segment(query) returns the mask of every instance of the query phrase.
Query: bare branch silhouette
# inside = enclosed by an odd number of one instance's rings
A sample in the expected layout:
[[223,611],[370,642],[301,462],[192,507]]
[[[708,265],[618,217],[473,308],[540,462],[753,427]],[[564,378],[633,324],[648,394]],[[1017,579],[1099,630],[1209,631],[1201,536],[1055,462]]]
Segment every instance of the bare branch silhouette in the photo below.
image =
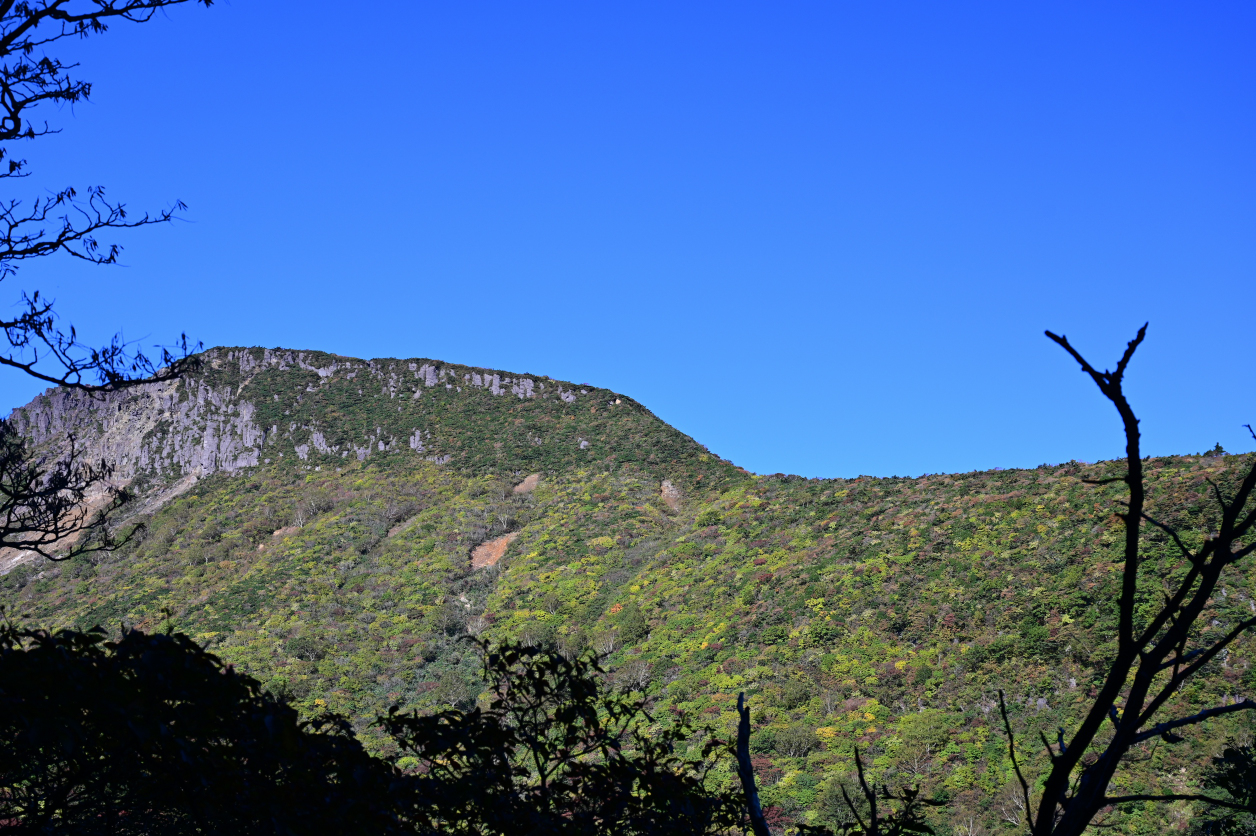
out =
[[[113,470],[107,462],[84,462],[74,438],[67,437],[59,452],[32,459],[24,441],[7,422],[0,422],[0,545],[56,560],[119,545],[110,532],[110,517],[128,499],[124,489],[112,483]],[[83,38],[104,33],[113,21],[147,22],[160,10],[191,0],[0,0],[0,143],[27,141],[58,131],[44,122],[33,121],[34,114],[44,105],[72,105],[89,100],[93,85],[71,73],[78,67],[49,53],[50,47],[67,38]],[[0,365],[42,381],[99,396],[103,392],[176,378],[195,368],[199,344],[189,345],[186,335],[150,356],[118,334],[101,347],[83,344],[73,326],[61,324],[51,300],[37,292],[21,294],[17,315],[0,318],[8,350],[0,350]],[[13,277],[21,265],[33,259],[62,255],[97,265],[117,264],[122,246],[99,238],[108,232],[170,222],[186,207],[180,200],[155,213],[131,214],[123,203],[109,199],[101,186],[81,190],[68,186],[26,203],[9,197],[0,201],[0,281]],[[26,162],[0,146],[0,178],[27,178]],[[213,0],[196,0],[207,7]]]
[[[1124,374],[1146,334],[1146,324],[1128,344],[1114,371],[1098,371],[1063,337],[1048,331],[1046,335],[1069,353],[1117,410],[1122,420],[1126,442],[1126,474],[1117,481],[1124,481],[1130,493],[1119,516],[1125,526],[1124,563],[1118,607],[1119,618],[1117,651],[1082,722],[1067,742],[1062,729],[1056,752],[1048,742],[1049,765],[1035,813],[1029,823],[1032,836],[1080,836],[1104,808],[1129,801],[1188,800],[1227,805],[1207,796],[1165,795],[1110,796],[1106,792],[1120,764],[1132,760],[1131,748],[1157,737],[1169,744],[1183,740],[1171,732],[1220,716],[1256,708],[1251,699],[1158,721],[1169,700],[1237,637],[1256,626],[1256,619],[1243,620],[1219,639],[1197,648],[1202,639],[1199,621],[1226,568],[1252,552],[1254,544],[1240,542],[1256,523],[1256,509],[1248,509],[1256,483],[1256,461],[1250,461],[1232,497],[1227,498],[1218,486],[1212,486],[1217,514],[1215,533],[1193,551],[1173,527],[1152,518],[1144,508],[1146,499],[1138,420],[1123,391]],[[1144,522],[1167,534],[1187,568],[1180,578],[1169,583],[1160,606],[1141,629],[1136,629],[1136,600],[1142,563],[1141,526]],[[1011,726],[1004,709],[1004,722],[1014,766],[1029,808],[1028,784],[1017,763]],[[1112,725],[1111,739],[1100,738],[1106,720]]]

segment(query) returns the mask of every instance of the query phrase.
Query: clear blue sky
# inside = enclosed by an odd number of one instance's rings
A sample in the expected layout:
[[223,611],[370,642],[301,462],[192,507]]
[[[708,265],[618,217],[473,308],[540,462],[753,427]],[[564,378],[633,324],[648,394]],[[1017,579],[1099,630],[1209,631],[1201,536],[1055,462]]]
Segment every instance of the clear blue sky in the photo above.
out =
[[[180,7],[144,26],[123,26],[64,50],[95,84],[92,103],[44,115],[65,132],[25,147],[34,174],[17,191],[102,183],[134,210],[187,201],[186,222],[124,235],[124,268],[93,268],[53,259],[26,267],[0,291],[39,288],[52,294],[81,332],[98,341],[117,328],[148,345],[186,332],[205,343],[313,348],[356,356],[420,356],[592,383],[629,394],[716,452],[754,471],[827,476],[898,475],[1117,457],[1121,444],[1116,416],[1042,329],[1062,330],[1105,366],[1146,319],[1152,326],[1129,383],[1152,454],[1253,448],[1241,424],[1256,421],[1252,328],[1256,283],[1256,7],[1250,3],[677,3],[289,2],[234,0],[209,8]],[[42,388],[10,374],[0,375],[5,404],[16,407]]]

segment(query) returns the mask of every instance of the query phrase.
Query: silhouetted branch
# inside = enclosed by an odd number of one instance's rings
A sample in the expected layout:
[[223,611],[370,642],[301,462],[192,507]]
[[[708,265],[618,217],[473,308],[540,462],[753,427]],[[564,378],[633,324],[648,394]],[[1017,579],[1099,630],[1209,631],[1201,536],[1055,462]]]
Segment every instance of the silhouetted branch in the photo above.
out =
[[[66,71],[77,67],[42,53],[36,58],[36,50],[68,37],[82,38],[107,31],[109,20],[116,18],[132,22],[146,22],[160,9],[182,3],[188,0],[27,0],[22,2],[7,1],[0,4],[0,59],[17,58],[0,66],[0,141],[32,138],[55,132],[46,126],[36,127],[24,119],[24,111],[42,103],[72,104],[89,99],[92,83],[70,78]],[[208,7],[213,0],[197,0]]]
[[[84,463],[72,436],[53,463],[29,461],[25,443],[6,422],[0,425],[0,545],[56,560],[119,546],[109,529],[110,517],[127,499],[126,491],[110,483],[113,472],[109,463]],[[89,99],[92,83],[70,76],[76,66],[47,53],[48,46],[68,37],[82,38],[106,32],[111,21],[146,22],[159,10],[189,0],[0,0],[0,142],[27,140],[57,132],[54,128],[32,122],[29,115],[43,105],[69,106]],[[9,349],[0,353],[0,364],[42,381],[96,395],[106,391],[178,378],[195,367],[198,344],[189,346],[186,336],[151,358],[118,335],[100,348],[82,344],[74,328],[60,325],[51,302],[37,293],[21,295],[21,314],[0,321]],[[68,187],[24,205],[20,200],[0,200],[0,281],[13,276],[26,261],[61,254],[96,265],[116,265],[122,247],[99,241],[100,233],[169,222],[186,207],[180,201],[155,214],[130,215],[123,203],[109,200],[102,187],[91,187],[82,195]],[[0,178],[26,177],[25,162],[0,147]],[[213,0],[196,0],[207,7]]]
[[1160,668],[1162,670],[1179,665],[1184,662],[1196,657],[1200,654],[1204,652],[1205,648],[1199,648],[1183,654],[1176,655],[1172,660],[1166,661],[1161,663]]
[[1197,801],[1224,808],[1256,813],[1256,807],[1236,803],[1204,795],[1194,794],[1137,794],[1124,796],[1104,797],[1104,802],[1108,804],[1116,804],[1139,801]]
[[[161,347],[159,358],[154,361],[142,352],[135,351],[118,335],[108,345],[96,348],[80,344],[74,327],[65,332],[57,326],[51,303],[43,301],[37,293],[30,297],[22,296],[28,310],[15,320],[0,320],[0,324],[13,350],[7,355],[0,354],[0,365],[17,369],[33,377],[55,385],[92,393],[175,379],[195,369],[198,361],[192,355],[201,348],[200,344],[189,346],[186,335],[182,335],[174,348]],[[44,371],[49,362],[57,368],[55,372]]]
[[128,229],[171,221],[177,212],[187,209],[180,200],[169,209],[135,218],[128,215],[125,205],[108,200],[102,187],[88,188],[86,201],[81,200],[74,188],[68,187],[50,197],[36,199],[30,207],[24,210],[20,201],[12,200],[0,205],[0,280],[16,272],[16,262],[48,256],[60,252],[90,263],[104,265],[116,263],[121,251],[121,246],[112,245],[102,250],[94,234],[103,229]]
[[80,463],[73,435],[69,439],[70,448],[50,467],[31,461],[24,441],[7,421],[0,420],[0,546],[34,553],[50,560],[63,560],[94,552],[111,550],[128,542],[139,532],[134,528],[120,541],[110,531],[111,516],[129,500],[127,492],[110,484],[113,468],[104,462],[95,465]]
[[1160,522],[1144,512],[1141,518],[1148,522],[1168,535],[1173,541],[1181,553],[1187,560],[1193,564],[1197,563],[1198,558],[1182,541],[1176,530],[1166,524]]
[[[0,3],[0,142],[35,138],[56,131],[30,123],[27,112],[43,104],[72,105],[90,98],[91,83],[69,77],[74,66],[42,52],[47,46],[70,36],[81,38],[105,32],[112,19],[145,23],[158,11],[190,0],[5,0]],[[185,372],[190,353],[185,337],[173,351],[163,348],[159,359],[151,360],[141,352],[133,351],[119,335],[101,349],[81,345],[73,328],[59,328],[51,304],[37,293],[22,297],[23,312],[17,318],[0,320],[10,351],[0,356],[0,363],[46,382],[92,392],[154,379],[171,379]],[[162,211],[131,216],[123,203],[108,200],[102,187],[90,187],[82,197],[71,186],[25,205],[19,200],[0,201],[0,281],[13,275],[24,261],[60,254],[98,265],[116,264],[122,249],[118,244],[101,244],[98,233],[170,222],[185,206],[180,200]],[[0,147],[0,160],[9,160],[0,177],[25,177],[24,163]],[[208,7],[213,0],[196,0]]]
[[[1008,715],[1006,710],[1004,693],[1001,688],[998,692],[999,698],[1000,711],[1008,741],[1009,755],[1017,778],[1021,788],[1026,812],[1031,809],[1028,784],[1021,771],[1015,750],[1015,740]],[[1061,744],[1061,755],[1066,748]]]
[[1256,710],[1256,701],[1246,699],[1228,706],[1221,706],[1203,710],[1193,715],[1176,720],[1159,723],[1155,727],[1139,733],[1132,738],[1132,743],[1139,743],[1165,734],[1171,730],[1197,724],[1206,720],[1245,710]]
[[771,836],[769,828],[763,815],[759,800],[752,763],[749,755],[750,715],[749,707],[745,703],[745,695],[742,691],[738,696],[737,708],[739,716],[738,732],[736,750],[738,773],[745,797],[747,812],[754,836]]
[[[1069,352],[1121,416],[1126,439],[1126,482],[1130,493],[1121,517],[1125,532],[1116,652],[1093,701],[1068,743],[1061,730],[1058,755],[1052,753],[1039,804],[1029,827],[1033,836],[1080,836],[1111,799],[1105,793],[1119,765],[1130,760],[1130,748],[1158,736],[1172,743],[1180,739],[1171,731],[1219,716],[1256,707],[1251,701],[1209,709],[1143,730],[1174,694],[1237,637],[1256,626],[1256,618],[1243,621],[1205,649],[1184,653],[1185,648],[1198,640],[1195,629],[1219,583],[1223,569],[1250,553],[1256,545],[1236,542],[1256,524],[1256,510],[1246,508],[1256,486],[1256,459],[1249,464],[1237,491],[1229,500],[1215,483],[1212,490],[1220,515],[1217,531],[1198,551],[1190,550],[1172,527],[1155,519],[1144,509],[1145,491],[1138,421],[1122,390],[1123,377],[1146,332],[1146,324],[1128,344],[1114,371],[1099,372],[1063,337],[1047,331],[1047,336]],[[1168,535],[1191,568],[1165,591],[1161,606],[1150,614],[1141,632],[1134,629],[1141,562],[1140,531],[1144,521]],[[1002,692],[1000,704],[1013,765],[1028,807],[1028,784],[1019,766]],[[1121,800],[1182,799],[1186,796],[1123,796]],[[1107,718],[1112,722],[1113,735],[1104,743],[1098,737]],[[1160,673],[1172,667],[1167,683]],[[1115,480],[1099,480],[1091,484],[1111,484]]]
[[1145,725],[1181,685],[1240,635],[1256,625],[1256,617],[1242,621],[1225,636],[1201,652],[1192,663],[1175,674],[1148,705],[1141,716],[1139,725]]

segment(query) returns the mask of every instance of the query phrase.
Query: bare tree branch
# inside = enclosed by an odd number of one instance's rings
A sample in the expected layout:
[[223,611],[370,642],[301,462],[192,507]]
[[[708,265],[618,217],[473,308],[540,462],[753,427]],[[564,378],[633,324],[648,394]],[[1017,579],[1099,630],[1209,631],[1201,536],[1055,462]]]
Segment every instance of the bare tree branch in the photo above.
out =
[[[70,77],[76,66],[44,53],[45,48],[63,39],[104,33],[113,19],[141,23],[150,20],[157,11],[191,0],[6,0],[0,3],[0,142],[34,139],[57,130],[31,122],[28,114],[46,104],[67,105],[89,100],[92,83]],[[161,211],[132,216],[123,203],[108,200],[102,187],[90,187],[81,195],[69,186],[25,205],[19,200],[0,201],[0,281],[13,275],[23,262],[60,253],[96,265],[116,264],[122,249],[118,244],[101,244],[99,233],[170,222],[186,207],[179,200]],[[164,368],[164,380],[187,371],[178,365],[189,357],[185,338],[175,351],[162,348],[160,362],[152,362],[141,352],[133,352],[120,336],[101,349],[81,345],[73,328],[59,329],[50,303],[36,295],[21,298],[25,311],[18,317],[0,322],[10,349],[0,363],[50,383],[86,390],[113,388],[154,376]],[[7,158],[7,168],[0,168],[0,177],[26,177],[25,163],[0,147],[0,160]],[[208,7],[213,0],[195,0]]]
[[750,726],[750,709],[745,703],[745,695],[742,691],[738,696],[737,708],[739,716],[739,720],[736,750],[738,773],[742,786],[752,830],[755,836],[771,836],[770,831],[760,805],[753,768],[750,758],[749,748]]
[[[1067,351],[1113,405],[1122,419],[1126,442],[1126,483],[1130,494],[1120,515],[1125,527],[1124,562],[1118,606],[1117,651],[1105,674],[1095,697],[1071,739],[1065,743],[1061,732],[1059,753],[1051,753],[1040,800],[1029,826],[1033,836],[1080,836],[1106,806],[1116,801],[1105,794],[1120,764],[1131,761],[1131,747],[1160,736],[1173,743],[1172,731],[1219,716],[1256,707],[1249,699],[1147,727],[1170,698],[1236,638],[1256,626],[1256,619],[1244,620],[1207,648],[1186,653],[1184,648],[1199,641],[1199,623],[1217,589],[1224,569],[1256,549],[1256,545],[1236,541],[1256,524],[1256,509],[1248,509],[1256,484],[1256,457],[1249,462],[1237,491],[1229,499],[1217,485],[1212,485],[1219,518],[1215,531],[1198,550],[1190,550],[1174,528],[1157,520],[1147,511],[1138,421],[1123,392],[1123,378],[1146,333],[1146,324],[1128,344],[1114,371],[1098,371],[1063,337],[1047,331],[1047,336]],[[1141,569],[1140,536],[1143,521],[1168,535],[1191,567],[1165,587],[1162,604],[1147,617],[1141,630],[1135,630]],[[1028,787],[1017,761],[1010,723],[1000,694],[1010,753],[1028,806]],[[1120,800],[1175,800],[1186,796],[1123,796]],[[1099,739],[1106,718],[1112,721],[1111,739]],[[1109,484],[1117,480],[1101,480],[1091,484]]]
[[1212,718],[1246,710],[1256,710],[1256,701],[1246,698],[1242,701],[1226,706],[1221,706],[1203,710],[1191,716],[1161,723],[1152,728],[1137,734],[1132,739],[1134,743],[1139,743],[1162,735],[1174,729],[1196,724]]
[[1167,525],[1160,522],[1144,512],[1142,518],[1165,533],[1172,539],[1179,550],[1186,559],[1193,564],[1198,563],[1198,556],[1193,553],[1181,540],[1179,535],[1174,529]]
[[1241,634],[1256,626],[1256,617],[1242,621],[1225,636],[1202,651],[1192,663],[1175,674],[1147,706],[1139,720],[1139,727],[1146,724],[1182,684]]
[[[52,306],[37,294],[22,297],[28,309],[18,319],[0,322],[12,349],[8,354],[0,354],[0,366],[7,366],[49,383],[92,393],[173,379],[196,369],[198,362],[191,353],[200,349],[200,344],[189,346],[186,335],[182,335],[174,350],[161,346],[159,358],[155,361],[139,351],[135,351],[117,334],[108,345],[98,348],[81,345],[74,328],[64,331],[57,326]],[[56,370],[50,373],[38,364],[51,360]]]
[[[56,461],[33,460],[23,440],[8,423],[0,420],[0,545],[58,560],[120,545],[110,529],[111,515],[127,501],[126,490],[111,483],[113,471],[108,462],[84,462],[72,436]],[[190,0],[0,0],[0,142],[29,140],[58,131],[46,123],[32,122],[32,115],[45,105],[71,105],[89,100],[93,85],[70,72],[78,67],[46,52],[51,45],[70,37],[82,38],[105,32],[113,20],[146,23],[160,10]],[[61,326],[51,303],[37,292],[22,295],[20,314],[0,321],[9,350],[0,352],[0,365],[42,381],[92,394],[178,377],[195,368],[198,345],[189,346],[186,336],[151,358],[118,335],[102,347],[83,345],[74,328]],[[0,202],[0,281],[13,276],[21,265],[33,259],[62,255],[97,265],[116,265],[122,249],[118,244],[99,241],[101,233],[169,222],[186,207],[178,201],[160,212],[131,215],[124,204],[108,199],[103,188],[97,186],[80,193],[70,186],[26,203],[11,198]],[[0,147],[0,178],[26,177],[25,162]],[[207,7],[213,0],[196,0]]]
[[1025,810],[1031,809],[1028,784],[1021,771],[1015,751],[1015,739],[1006,709],[1004,693],[1001,688],[998,692],[1000,711],[1008,741],[1009,754],[1015,774],[1021,787]]
[[1204,795],[1194,794],[1139,794],[1132,795],[1109,797],[1103,799],[1106,804],[1114,804],[1139,801],[1197,801],[1224,808],[1256,813],[1256,808]]
[[110,530],[113,515],[129,498],[125,490],[110,484],[113,468],[105,462],[94,464],[82,462],[71,435],[68,450],[49,467],[30,459],[24,440],[6,420],[0,420],[0,546],[33,553],[53,561],[70,559],[86,554],[116,548],[137,535],[135,528],[122,540],[116,539]]

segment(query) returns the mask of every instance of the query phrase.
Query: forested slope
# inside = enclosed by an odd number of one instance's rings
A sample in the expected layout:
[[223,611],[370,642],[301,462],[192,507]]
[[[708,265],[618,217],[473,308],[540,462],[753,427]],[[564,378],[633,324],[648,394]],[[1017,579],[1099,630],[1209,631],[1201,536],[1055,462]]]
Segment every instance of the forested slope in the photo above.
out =
[[[369,747],[390,754],[370,720],[393,704],[424,709],[475,702],[479,664],[465,636],[505,637],[605,653],[617,687],[646,690],[661,724],[682,709],[730,734],[739,690],[749,693],[759,726],[751,743],[773,820],[833,821],[842,816],[836,788],[852,771],[852,747],[858,744],[878,781],[920,783],[946,806],[935,812],[940,833],[966,821],[997,833],[1018,816],[995,694],[1002,687],[1032,772],[1038,732],[1069,726],[1112,651],[1122,524],[1113,516],[1121,486],[1095,487],[1081,479],[1114,475],[1118,464],[1078,464],[908,479],[817,480],[747,474],[712,455],[620,394],[535,378],[527,396],[520,377],[419,361],[359,361],[307,353],[282,368],[237,349],[212,352],[204,374],[170,402],[208,391],[265,432],[255,463],[218,469],[160,507],[128,521],[147,524],[143,535],[118,552],[63,564],[23,563],[0,579],[0,602],[29,622],[48,626],[126,623],[183,630],[290,698],[303,712],[344,711]],[[1225,487],[1247,457],[1195,457],[1148,460],[1150,509],[1197,540],[1206,534],[1208,477]],[[1212,723],[1182,745],[1153,745],[1122,776],[1131,789],[1183,791],[1199,779],[1201,765],[1245,720]],[[1180,696],[1183,706],[1215,705],[1252,692],[1251,641],[1244,639]],[[1214,600],[1209,625],[1220,632],[1256,609],[1250,568]],[[1189,820],[1188,805],[1114,813],[1124,832],[1158,833]],[[155,492],[188,472],[152,455],[147,468],[135,465],[134,483]],[[470,555],[477,544],[513,534],[500,563],[473,570]],[[173,419],[149,424],[135,450],[182,432]],[[98,427],[114,413],[87,406],[60,421]],[[1168,543],[1152,537],[1147,553],[1174,570]],[[52,406],[35,404],[26,413],[52,415]]]

